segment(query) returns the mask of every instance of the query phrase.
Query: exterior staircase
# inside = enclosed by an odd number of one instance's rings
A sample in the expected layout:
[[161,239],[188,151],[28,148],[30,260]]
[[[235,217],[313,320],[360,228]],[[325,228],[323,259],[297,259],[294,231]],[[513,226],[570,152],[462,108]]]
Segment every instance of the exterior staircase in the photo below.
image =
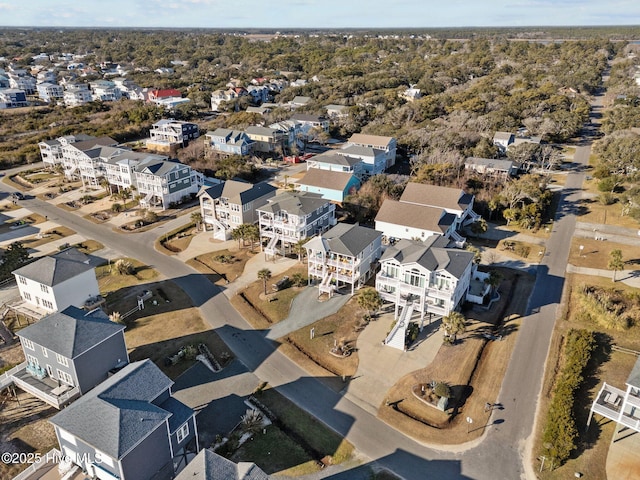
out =
[[399,318],[392,330],[384,341],[385,345],[402,350],[405,350],[405,345],[406,331],[414,309],[414,303],[412,302],[404,305]]
[[331,282],[333,278],[333,274],[331,272],[327,272],[319,286],[319,288],[320,294],[325,293],[329,293],[327,294],[331,295],[334,289],[333,285],[331,285]]

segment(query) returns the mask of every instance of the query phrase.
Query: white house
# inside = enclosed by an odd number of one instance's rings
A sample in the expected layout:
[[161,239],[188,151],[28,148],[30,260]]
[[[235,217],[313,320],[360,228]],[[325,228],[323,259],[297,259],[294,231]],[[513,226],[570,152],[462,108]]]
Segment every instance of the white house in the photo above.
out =
[[473,210],[474,197],[460,189],[410,182],[406,187],[399,201],[389,199],[385,200],[376,218],[376,228],[381,230],[388,239],[416,239],[424,240],[433,235],[442,235],[454,241],[457,246],[462,247],[467,239],[459,235],[458,230],[481,218]]
[[268,203],[256,209],[259,217],[260,238],[266,244],[264,248],[265,254],[274,256],[279,252],[284,252],[299,241],[321,233],[336,224],[335,213],[335,205],[317,194],[302,192],[290,192],[286,191],[268,199]]
[[362,287],[375,273],[376,263],[381,254],[381,232],[362,226],[339,223],[328,231],[309,240],[306,244],[309,282],[317,281],[319,286],[319,294],[328,293],[329,295],[344,286],[350,286],[351,295],[358,288]]
[[92,101],[92,94],[88,84],[84,83],[69,83],[64,86],[65,90],[63,94],[63,99],[66,106],[71,107],[80,106]]
[[44,314],[63,310],[69,306],[75,306],[81,308],[88,302],[99,297],[99,289],[94,268],[88,262],[88,258],[82,254],[71,255],[61,253],[56,255],[41,258],[12,272],[16,279],[22,301],[31,306],[36,312]]
[[230,180],[210,187],[203,187],[198,194],[200,201],[202,219],[206,230],[213,230],[213,239],[228,240],[231,236],[232,230],[243,224],[255,224],[258,219],[257,209],[265,204],[269,198],[274,197],[277,188],[265,182],[255,184]]
[[448,314],[459,306],[462,301],[466,299],[473,278],[482,291],[473,291],[472,301],[480,301],[490,288],[482,282],[486,274],[477,273],[473,253],[457,249],[447,248],[447,240],[443,237],[434,236],[424,241],[402,240],[387,248],[380,259],[380,271],[376,277],[376,289],[383,299],[395,304],[395,318],[399,318],[399,309],[408,306],[420,313],[422,323],[426,313],[442,316]]
[[625,429],[630,429],[636,432],[640,432],[640,357],[636,362],[631,372],[626,381],[626,389],[621,389],[608,384],[604,382],[591,407],[587,425],[588,427],[594,414],[600,415],[617,423],[616,433]]
[[199,129],[197,124],[184,121],[179,121],[172,119],[162,119],[152,125],[149,133],[150,137],[146,142],[147,148],[164,151],[168,151],[177,146],[185,146],[189,140],[195,139],[199,137]]
[[204,179],[203,175],[177,160],[157,158],[153,156],[148,156],[136,166],[134,174],[137,191],[141,197],[140,202],[141,206],[156,207],[164,209],[168,208],[173,204],[180,203],[195,196],[203,185]]
[[63,98],[64,94],[63,87],[57,84],[48,82],[43,82],[45,83],[40,83],[36,86],[40,99],[46,102],[56,101],[56,99]]
[[363,147],[367,147],[383,151],[384,153],[386,166],[385,169],[395,165],[396,156],[397,142],[395,138],[375,135],[361,134],[354,134],[349,138],[348,145],[354,145]]

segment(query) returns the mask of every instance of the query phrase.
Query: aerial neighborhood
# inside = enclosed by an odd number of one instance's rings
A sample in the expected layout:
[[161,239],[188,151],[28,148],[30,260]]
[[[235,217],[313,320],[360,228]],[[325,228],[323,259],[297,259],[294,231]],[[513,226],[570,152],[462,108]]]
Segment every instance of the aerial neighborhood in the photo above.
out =
[[552,30],[558,41],[543,41],[535,29],[465,32],[296,32],[243,33],[179,30],[34,29],[28,37],[7,27],[0,30],[0,229],[0,434],[2,479],[117,480],[329,478],[420,479],[432,467],[434,478],[640,478],[640,307],[638,261],[640,257],[639,106],[640,33],[621,30],[615,43],[603,32]]

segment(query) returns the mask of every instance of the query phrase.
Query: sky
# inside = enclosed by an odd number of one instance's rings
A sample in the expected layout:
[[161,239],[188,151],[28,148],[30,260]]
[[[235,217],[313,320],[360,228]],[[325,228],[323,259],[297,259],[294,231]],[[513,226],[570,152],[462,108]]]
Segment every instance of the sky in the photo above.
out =
[[538,26],[640,25],[640,1],[636,0],[27,0],[0,0],[0,26],[109,27],[237,28],[403,28]]

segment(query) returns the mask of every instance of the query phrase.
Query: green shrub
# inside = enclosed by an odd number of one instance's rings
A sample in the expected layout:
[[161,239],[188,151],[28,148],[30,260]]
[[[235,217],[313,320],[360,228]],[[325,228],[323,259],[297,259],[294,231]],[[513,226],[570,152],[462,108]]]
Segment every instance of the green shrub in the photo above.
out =
[[591,353],[595,345],[595,339],[592,331],[571,329],[567,335],[564,350],[564,363],[558,377],[547,417],[542,439],[546,451],[545,454],[553,465],[559,466],[565,462],[575,448],[578,435],[574,413],[575,394],[583,380],[583,372],[591,357]]

